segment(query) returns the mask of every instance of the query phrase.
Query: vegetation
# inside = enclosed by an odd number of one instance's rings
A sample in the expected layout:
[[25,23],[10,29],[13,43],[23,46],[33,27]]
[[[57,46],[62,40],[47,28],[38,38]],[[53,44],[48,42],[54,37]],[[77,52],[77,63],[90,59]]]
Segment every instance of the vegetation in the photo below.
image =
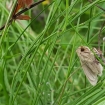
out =
[[[103,69],[103,75],[97,79],[99,80],[96,86],[92,86],[86,79],[84,74],[78,57],[76,53],[76,49],[80,46],[84,45],[90,48],[96,47],[97,49],[99,46],[98,42],[101,42],[100,47],[104,54],[104,45],[103,38],[105,33],[102,25],[105,19],[104,11],[96,6],[97,5],[104,8],[105,6],[105,0],[95,0],[91,3],[86,0],[49,0],[49,2],[43,3],[24,13],[32,18],[29,20],[17,20],[13,22],[9,26],[6,23],[6,27],[2,30],[0,30],[0,105],[92,105],[102,105],[105,101],[105,81],[104,76],[105,72]],[[11,14],[14,8],[9,5],[11,1],[9,0],[0,0],[0,27],[7,22],[9,22]],[[14,2],[14,7],[17,0],[11,0]],[[101,36],[99,39],[99,32]],[[6,3],[9,2],[9,4]]]

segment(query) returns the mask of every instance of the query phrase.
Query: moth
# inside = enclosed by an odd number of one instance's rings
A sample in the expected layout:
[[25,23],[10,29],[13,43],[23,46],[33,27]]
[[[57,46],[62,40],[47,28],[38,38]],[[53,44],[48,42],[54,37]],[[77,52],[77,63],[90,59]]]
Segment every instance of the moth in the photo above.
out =
[[86,76],[88,80],[91,84],[91,85],[95,86],[97,83],[98,79],[98,75],[101,76],[102,74],[103,68],[99,61],[97,59],[95,55],[95,54],[99,57],[101,58],[101,56],[100,52],[96,49],[94,48],[92,52],[87,46],[80,46],[76,51],[77,54],[80,60],[82,68],[84,72],[84,73]]

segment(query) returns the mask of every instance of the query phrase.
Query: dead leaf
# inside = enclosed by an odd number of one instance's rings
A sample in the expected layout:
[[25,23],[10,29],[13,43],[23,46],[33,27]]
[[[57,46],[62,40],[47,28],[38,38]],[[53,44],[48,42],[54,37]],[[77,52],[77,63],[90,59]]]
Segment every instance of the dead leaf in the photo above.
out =
[[27,15],[20,15],[18,16],[14,19],[25,20],[29,20],[31,18]]

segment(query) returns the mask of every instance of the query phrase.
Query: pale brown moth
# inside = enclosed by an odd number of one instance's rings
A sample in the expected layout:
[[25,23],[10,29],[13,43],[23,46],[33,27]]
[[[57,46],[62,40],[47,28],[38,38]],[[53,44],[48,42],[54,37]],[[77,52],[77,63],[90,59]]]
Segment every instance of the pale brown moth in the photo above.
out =
[[102,74],[103,68],[99,61],[97,59],[95,55],[94,54],[94,53],[99,56],[100,56],[100,54],[97,49],[95,49],[94,47],[93,52],[86,46],[82,46],[80,47],[76,50],[76,51],[81,63],[82,68],[89,82],[94,86],[97,84],[98,78],[97,76],[99,75],[100,77]]

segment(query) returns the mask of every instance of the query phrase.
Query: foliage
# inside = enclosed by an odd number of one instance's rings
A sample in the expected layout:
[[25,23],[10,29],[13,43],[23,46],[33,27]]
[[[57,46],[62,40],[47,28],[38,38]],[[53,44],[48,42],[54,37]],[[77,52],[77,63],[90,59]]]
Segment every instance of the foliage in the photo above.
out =
[[[50,4],[41,4],[25,13],[31,17],[31,20],[25,21],[27,20],[18,20],[14,22],[8,27],[8,23],[4,30],[0,31],[1,36],[0,37],[0,105],[91,105],[91,104],[95,105],[99,104],[100,105],[105,101],[105,89],[104,70],[102,77],[100,77],[97,85],[93,87],[85,78],[81,65],[76,53],[77,48],[82,45],[88,46],[90,48],[94,47],[98,48],[98,37],[100,29],[105,18],[104,13],[105,12],[95,6],[97,4],[104,8],[105,6],[105,0],[96,0],[91,3],[87,1],[81,0],[50,0]],[[0,1],[0,27],[7,21],[9,21],[12,9],[8,10],[8,4],[6,7],[7,0]],[[104,41],[102,44],[102,39],[104,36],[104,29],[103,27],[101,37],[101,49],[105,50],[104,49]],[[16,1],[14,0],[14,6]]]

